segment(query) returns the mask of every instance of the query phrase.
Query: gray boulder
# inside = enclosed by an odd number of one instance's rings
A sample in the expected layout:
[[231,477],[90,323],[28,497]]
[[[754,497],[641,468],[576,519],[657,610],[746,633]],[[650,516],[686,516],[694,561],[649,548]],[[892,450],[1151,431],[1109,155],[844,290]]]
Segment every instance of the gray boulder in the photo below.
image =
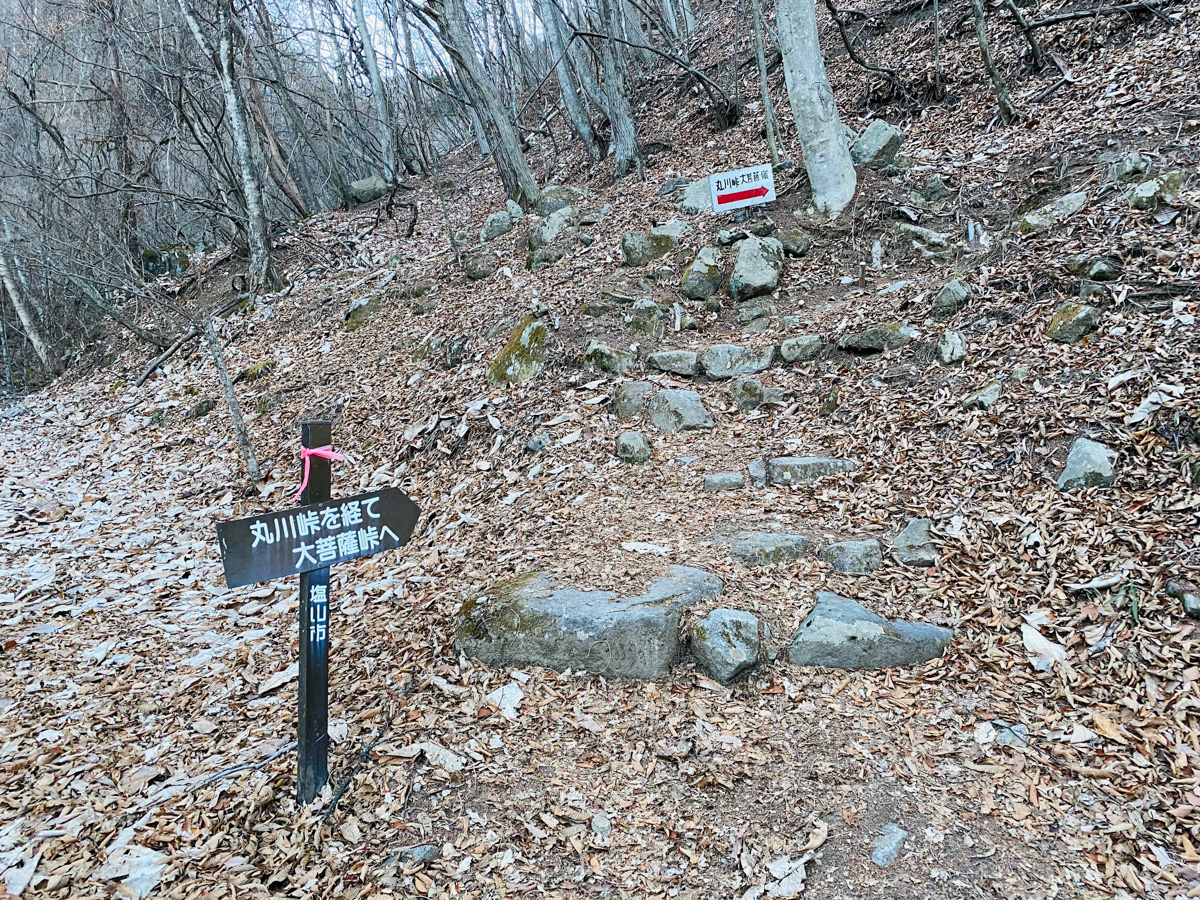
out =
[[650,382],[640,381],[623,382],[615,391],[612,402],[614,411],[619,417],[628,418],[638,415],[644,408],[647,395],[654,387]]
[[514,223],[522,218],[524,213],[520,205],[510,198],[511,199],[506,200],[506,210]]
[[764,392],[763,385],[759,380],[752,378],[741,378],[734,381],[731,386],[731,393],[736,407],[742,411],[749,411],[755,409],[763,402]]
[[[693,625],[690,631],[690,650],[700,668],[708,677],[728,686],[751,670],[759,660],[761,652],[759,632],[760,624],[756,617],[744,611],[717,608]],[[770,631],[763,625],[764,636],[769,637]]]
[[917,664],[942,655],[954,636],[953,630],[925,624],[897,620],[890,622],[870,612],[857,602],[829,592],[821,592],[812,611],[801,624],[788,650],[788,660],[797,665],[817,665],[847,669],[880,668]]
[[711,199],[708,179],[704,178],[691,183],[685,188],[680,205],[682,212],[687,215],[694,215],[711,211]]
[[873,120],[863,133],[852,145],[850,149],[851,159],[855,165],[863,165],[873,168],[882,168],[892,163],[906,137],[905,132],[882,120]]
[[812,239],[807,233],[799,229],[789,229],[778,234],[778,239],[786,256],[798,258],[805,256],[810,252],[812,245]]
[[1097,330],[1101,311],[1095,307],[1068,301],[1059,306],[1047,327],[1046,335],[1058,343],[1074,343]]
[[964,359],[967,352],[966,342],[962,335],[956,332],[947,330],[941,334],[935,348],[935,358],[943,365],[951,365]]
[[624,462],[635,464],[646,462],[651,457],[651,448],[649,442],[645,436],[639,432],[633,431],[627,431],[618,438],[615,449],[615,455]]
[[770,237],[764,238],[750,237],[737,244],[737,255],[729,283],[729,293],[737,302],[773,292],[778,286],[783,267],[783,247],[777,239]]
[[1095,487],[1109,487],[1115,482],[1114,466],[1115,452],[1104,444],[1079,436],[1071,445],[1066,463],[1057,483],[1058,490],[1064,492]]
[[646,359],[647,365],[655,369],[665,372],[689,377],[696,374],[698,367],[698,355],[694,351],[680,350],[667,350],[650,354]]
[[583,361],[584,368],[612,375],[623,375],[631,369],[636,359],[635,355],[631,352],[618,350],[603,342],[593,339],[588,345],[584,352]]
[[779,566],[795,561],[808,552],[812,541],[804,535],[755,532],[741,532],[729,539],[730,549],[733,556],[747,566]]
[[858,332],[843,336],[838,343],[839,349],[862,354],[873,354],[901,347],[911,339],[914,333],[913,329],[899,322],[895,322],[870,327]]
[[1175,171],[1141,182],[1129,192],[1129,203],[1134,210],[1153,211],[1161,204],[1174,203],[1186,180],[1186,173],[1182,171]]
[[803,335],[787,339],[782,342],[779,349],[781,358],[787,363],[807,362],[817,359],[825,349],[825,341],[818,335]]
[[511,231],[513,227],[513,219],[509,212],[505,210],[494,213],[488,216],[480,232],[480,243],[487,243]]
[[812,482],[824,477],[851,471],[857,468],[856,464],[848,460],[811,457],[778,457],[770,460],[767,465],[769,483],[777,485],[788,485]]
[[356,202],[361,204],[370,203],[383,197],[388,192],[388,184],[383,178],[377,175],[372,176],[351,182],[350,187],[351,194]]
[[688,567],[671,566],[666,577],[655,580],[644,594],[624,598],[608,591],[583,591],[558,587],[550,576],[537,572],[495,585],[489,595],[465,602],[458,614],[454,645],[456,651],[495,667],[539,665],[556,671],[581,670],[616,677],[648,679],[664,677],[679,656],[679,622],[684,607],[720,595],[724,584],[712,574]]
[[765,487],[767,483],[767,470],[766,461],[759,459],[750,461],[747,465],[747,473],[751,484],[757,487]]
[[569,205],[557,209],[530,228],[527,237],[527,247],[532,252],[547,247],[555,242],[561,236],[565,234],[576,214],[575,208]]
[[874,843],[871,859],[874,864],[881,867],[889,867],[894,864],[899,855],[908,836],[908,832],[901,828],[896,823],[889,823],[883,826],[881,834]]
[[932,521],[925,518],[915,518],[909,522],[893,541],[893,548],[899,561],[904,565],[922,568],[927,568],[937,564],[938,554],[930,536]]
[[538,213],[543,216],[549,216],[567,207],[576,205],[585,195],[583,190],[572,186],[548,186],[542,190],[538,206]]
[[1083,192],[1069,193],[1028,213],[1015,225],[1014,230],[1021,234],[1033,234],[1053,226],[1063,221],[1083,208],[1087,201],[1087,195]]
[[744,487],[745,479],[741,473],[714,473],[704,476],[704,491],[709,492],[719,492],[733,490],[738,490]]
[[1200,619],[1200,589],[1191,581],[1181,578],[1172,578],[1166,582],[1166,591],[1169,596],[1180,601],[1183,605],[1184,611],[1187,616],[1194,619]]
[[547,343],[549,339],[549,328],[543,323],[528,315],[518,322],[510,334],[509,340],[489,365],[486,376],[489,383],[496,387],[529,381],[544,369],[547,356]]
[[702,354],[699,361],[700,368],[709,379],[719,380],[761,373],[771,366],[775,349],[771,346],[756,348],[725,344],[711,347]]
[[672,433],[690,430],[706,430],[714,427],[714,422],[705,407],[699,394],[694,391],[673,389],[661,391],[651,399],[648,408],[648,415],[652,423],[661,430]]
[[880,569],[883,563],[880,545],[877,540],[852,540],[832,543],[820,552],[819,558],[827,563],[837,572],[848,574],[866,574]]
[[417,864],[433,862],[441,858],[441,847],[436,844],[424,844],[400,849],[397,856],[402,862],[410,864]]
[[947,186],[941,175],[936,173],[931,175],[924,186],[921,191],[921,197],[927,201],[933,203],[948,198],[952,193],[951,189]]
[[690,299],[705,300],[717,294],[721,287],[722,277],[717,250],[712,247],[706,247],[701,249],[694,260],[684,271],[680,285],[681,292]]
[[1110,174],[1115,180],[1126,183],[1136,181],[1149,170],[1150,160],[1136,151],[1132,151],[1114,164]]
[[951,318],[969,304],[971,296],[971,290],[965,283],[958,279],[954,279],[942,287],[934,298],[931,305],[931,317],[937,321],[944,321]]
[[962,404],[963,410],[987,410],[1000,398],[1002,390],[1002,384],[998,379],[989,383],[963,400]]
[[495,253],[489,250],[485,250],[468,256],[464,261],[464,271],[470,281],[477,281],[489,277],[498,270],[498,259]]
[[648,296],[635,301],[630,313],[629,324],[631,331],[657,339],[661,338],[664,332],[663,313],[656,303]]
[[672,222],[651,229],[647,232],[627,232],[621,237],[620,246],[626,266],[634,267],[643,265],[659,258],[677,247],[682,236],[690,228],[684,222]]

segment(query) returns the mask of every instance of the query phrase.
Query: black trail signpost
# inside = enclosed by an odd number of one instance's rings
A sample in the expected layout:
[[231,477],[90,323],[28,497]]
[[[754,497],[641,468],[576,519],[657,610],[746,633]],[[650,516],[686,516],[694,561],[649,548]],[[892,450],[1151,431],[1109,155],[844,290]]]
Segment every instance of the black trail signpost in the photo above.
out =
[[328,642],[330,618],[330,566],[405,545],[410,539],[421,510],[400,490],[388,488],[337,500],[331,500],[331,459],[342,458],[331,450],[331,423],[324,421],[302,422],[302,451],[304,479],[299,497],[302,506],[284,511],[220,523],[216,527],[227,583],[230,588],[300,574],[297,797],[300,803],[311,803],[328,779]]

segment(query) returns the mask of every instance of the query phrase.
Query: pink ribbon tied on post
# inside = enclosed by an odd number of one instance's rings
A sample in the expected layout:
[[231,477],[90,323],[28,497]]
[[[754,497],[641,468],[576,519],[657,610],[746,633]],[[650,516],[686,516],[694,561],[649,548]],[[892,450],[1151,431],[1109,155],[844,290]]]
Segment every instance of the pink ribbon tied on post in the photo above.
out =
[[308,484],[310,472],[310,458],[315,456],[332,461],[345,461],[345,455],[333,451],[331,446],[326,446],[313,448],[301,447],[300,451],[303,464],[303,477],[299,488],[294,497],[295,502],[299,501]]

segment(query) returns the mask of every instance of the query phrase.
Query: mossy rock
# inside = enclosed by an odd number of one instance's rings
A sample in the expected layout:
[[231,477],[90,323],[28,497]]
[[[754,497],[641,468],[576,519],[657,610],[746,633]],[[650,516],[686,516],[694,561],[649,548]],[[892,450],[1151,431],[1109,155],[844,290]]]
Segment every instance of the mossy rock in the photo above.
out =
[[553,618],[529,611],[519,598],[529,590],[539,587],[546,580],[542,573],[534,572],[501,582],[494,586],[486,609],[479,602],[480,598],[467,599],[460,608],[455,633],[455,641],[468,640],[484,641],[493,640],[503,640],[526,630],[536,630],[540,620]]
[[245,369],[238,380],[255,381],[267,377],[272,373],[276,366],[275,360],[271,359],[264,359],[252,365]]
[[216,401],[210,399],[206,399],[198,402],[191,410],[189,414],[192,419],[199,419],[204,417],[214,410],[217,406]]
[[376,310],[382,301],[378,296],[369,299],[359,298],[352,302],[345,316],[345,327],[348,332],[357,331]]
[[549,330],[545,324],[527,315],[513,329],[509,341],[488,367],[487,381],[494,386],[501,386],[529,381],[542,371],[546,361]]

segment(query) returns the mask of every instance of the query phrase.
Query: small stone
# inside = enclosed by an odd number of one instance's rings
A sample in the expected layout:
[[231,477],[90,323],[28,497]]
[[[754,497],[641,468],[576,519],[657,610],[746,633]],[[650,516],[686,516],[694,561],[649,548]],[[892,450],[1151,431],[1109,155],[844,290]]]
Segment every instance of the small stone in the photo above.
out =
[[946,321],[970,304],[971,290],[965,283],[958,279],[954,279],[942,287],[931,303],[931,317],[937,321]]
[[921,196],[926,200],[930,202],[936,202],[951,196],[951,191],[939,174],[933,174],[927,181],[921,192]]
[[[750,671],[760,659],[760,624],[757,618],[747,612],[717,608],[692,626],[690,632],[690,650],[700,669],[709,677],[722,684],[729,685]],[[765,636],[769,636],[769,630],[764,627]]]
[[1075,192],[1064,196],[1028,213],[1016,224],[1015,229],[1019,234],[1032,234],[1043,230],[1059,223],[1083,208],[1087,201],[1087,193]]
[[665,372],[689,377],[696,374],[698,367],[698,355],[694,351],[678,350],[667,350],[650,354],[646,359],[647,364],[652,368]]
[[767,469],[765,460],[753,460],[747,464],[747,470],[749,479],[752,485],[756,487],[765,487],[767,483]]
[[612,825],[610,820],[602,814],[597,813],[592,817],[590,825],[593,833],[598,837],[602,839],[606,838],[612,833]]
[[545,433],[538,433],[531,437],[525,447],[525,452],[532,454],[536,454],[540,452],[548,446],[551,439],[549,435]]
[[873,354],[896,349],[907,343],[913,337],[913,330],[899,322],[894,322],[870,327],[860,332],[849,334],[840,339],[838,345],[840,349],[862,354]]
[[994,743],[1003,746],[1011,746],[1024,747],[1029,745],[1029,730],[1025,724],[1019,723],[1011,726],[1000,720],[993,720],[992,724],[995,730]]
[[1064,469],[1057,482],[1058,491],[1064,492],[1095,487],[1109,487],[1115,482],[1113,463],[1116,453],[1104,444],[1083,437],[1079,437],[1072,443]]
[[744,488],[745,477],[739,473],[715,473],[706,475],[704,479],[704,491],[709,492],[719,492]]
[[1174,203],[1181,188],[1186,180],[1186,173],[1178,170],[1140,183],[1129,193],[1129,203],[1134,210],[1153,211],[1161,204]]
[[693,390],[663,390],[652,398],[648,406],[648,413],[651,423],[661,430],[672,433],[690,430],[706,430],[714,427],[714,422],[705,407],[699,394]]
[[999,398],[1002,391],[1002,385],[1000,381],[996,380],[989,383],[979,390],[966,397],[962,404],[963,410],[988,410]]
[[881,867],[889,867],[894,864],[898,857],[908,836],[908,832],[893,823],[884,825],[880,837],[876,839],[871,858],[873,863]]
[[1046,331],[1047,336],[1058,343],[1074,343],[1097,330],[1099,324],[1100,310],[1094,307],[1068,301],[1058,307]]
[[746,566],[777,566],[796,561],[808,552],[812,541],[804,535],[760,532],[742,532],[733,536],[729,541],[731,554]]
[[464,261],[464,271],[470,281],[477,281],[489,277],[498,270],[498,260],[496,254],[490,251],[481,251],[481,252],[469,255]]
[[680,290],[688,299],[705,300],[717,294],[721,288],[722,276],[717,248],[705,247],[700,250],[696,257],[683,273],[680,284]]
[[935,348],[935,358],[943,365],[951,365],[964,359],[967,353],[967,346],[964,337],[956,331],[945,331],[940,336]]
[[902,620],[889,621],[870,612],[857,602],[830,592],[820,592],[813,610],[801,624],[788,650],[788,660],[797,665],[818,665],[844,669],[879,668],[917,664],[942,655],[954,636],[953,630]]
[[552,213],[548,214],[538,223],[530,228],[526,237],[527,248],[532,252],[550,246],[570,229],[571,224],[577,213],[573,206],[568,205],[557,209]]
[[787,389],[781,386],[772,386],[764,389],[762,400],[763,405],[784,405],[787,399]]
[[705,212],[711,211],[711,199],[708,178],[703,178],[688,184],[684,191],[680,206],[683,213],[687,215],[695,215]]
[[717,380],[757,374],[769,368],[773,359],[774,348],[769,346],[758,348],[724,344],[711,347],[702,354],[699,361],[700,368],[708,378]]
[[1011,372],[1011,379],[1019,383],[1023,383],[1029,380],[1032,376],[1032,371],[1030,366],[1026,364],[1021,363],[1014,366]]
[[647,396],[654,386],[650,382],[640,381],[629,381],[621,384],[614,393],[612,403],[614,411],[618,417],[627,418],[637,416],[644,408]]
[[664,332],[663,312],[651,298],[639,298],[633,305],[629,322],[630,329],[636,333],[652,337],[656,339],[661,338]]
[[791,229],[778,234],[778,239],[786,256],[796,258],[805,257],[810,251],[813,243],[811,237],[801,229]]
[[885,121],[877,119],[871,122],[860,137],[853,143],[850,149],[851,159],[855,165],[863,165],[873,168],[882,168],[892,163],[906,137],[906,133]]
[[830,564],[835,571],[846,574],[866,574],[882,568],[883,563],[880,545],[877,540],[852,540],[832,543],[820,552],[819,558]]
[[899,561],[906,566],[926,568],[936,565],[938,558],[937,550],[930,537],[930,530],[933,524],[931,520],[924,518],[915,518],[909,522],[893,541],[893,548]]
[[729,282],[729,293],[734,300],[741,301],[773,292],[778,286],[783,267],[783,248],[781,242],[773,238],[750,237],[738,244],[736,258]]
[[1189,617],[1195,619],[1200,619],[1200,589],[1191,581],[1181,578],[1172,578],[1167,581],[1166,591],[1169,596],[1182,602],[1185,614]]
[[1149,170],[1150,160],[1136,151],[1132,151],[1112,166],[1112,175],[1115,180],[1126,183],[1136,181]]
[[623,375],[631,369],[636,359],[635,355],[631,352],[617,350],[605,343],[597,340],[593,340],[588,344],[583,357],[584,368],[613,375]]
[[632,464],[639,464],[647,461],[651,455],[651,448],[649,442],[645,436],[639,432],[633,431],[627,431],[620,436],[616,442],[615,455],[624,462]]
[[690,182],[685,178],[670,178],[660,187],[659,196],[669,196],[676,193],[687,186]]
[[746,325],[768,317],[776,311],[775,303],[768,298],[762,298],[753,302],[740,304],[737,310],[737,317],[739,324]]
[[441,858],[441,848],[435,844],[425,844],[401,849],[398,854],[400,861],[411,864],[417,864],[433,862]]
[[741,326],[742,334],[756,334],[766,332],[770,326],[770,319],[765,315],[761,317],[755,318]]
[[811,482],[824,477],[851,471],[857,468],[856,464],[848,460],[811,457],[780,457],[772,459],[768,462],[768,479],[771,484],[780,485],[790,485]]
[[524,212],[519,204],[510,198],[511,199],[506,200],[506,209],[512,221],[515,222],[523,218]]
[[808,362],[817,359],[822,353],[826,346],[824,340],[818,335],[809,334],[787,339],[782,342],[779,349],[781,358],[787,363]]
[[731,392],[736,407],[742,411],[750,411],[762,404],[764,391],[762,383],[758,379],[748,378],[741,378],[734,381],[731,386]]
[[505,210],[494,213],[488,216],[480,232],[480,243],[487,243],[511,231],[513,227],[513,219],[509,212]]
[[648,232],[627,232],[621,237],[620,246],[626,266],[636,267],[644,265],[663,256],[678,246],[680,238],[691,228],[685,223],[676,221],[655,227]]
[[1119,276],[1121,270],[1118,262],[1106,257],[1096,257],[1089,260],[1084,266],[1081,273],[1085,279],[1100,282],[1108,282],[1116,280]]
[[549,216],[563,209],[574,205],[584,198],[584,190],[571,186],[548,186],[542,190],[538,205],[538,213],[543,216]]

